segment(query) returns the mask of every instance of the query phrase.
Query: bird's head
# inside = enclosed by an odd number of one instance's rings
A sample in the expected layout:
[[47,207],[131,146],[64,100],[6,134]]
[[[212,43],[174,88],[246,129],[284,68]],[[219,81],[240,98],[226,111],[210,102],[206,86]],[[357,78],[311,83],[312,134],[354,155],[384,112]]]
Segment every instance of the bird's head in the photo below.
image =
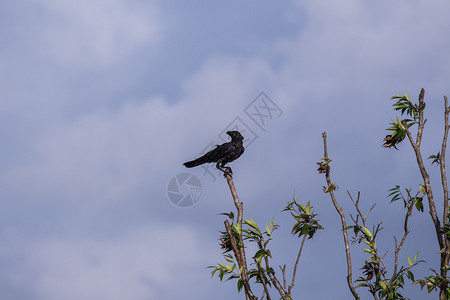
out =
[[226,133],[230,136],[232,140],[243,140],[244,138],[239,131],[227,131]]

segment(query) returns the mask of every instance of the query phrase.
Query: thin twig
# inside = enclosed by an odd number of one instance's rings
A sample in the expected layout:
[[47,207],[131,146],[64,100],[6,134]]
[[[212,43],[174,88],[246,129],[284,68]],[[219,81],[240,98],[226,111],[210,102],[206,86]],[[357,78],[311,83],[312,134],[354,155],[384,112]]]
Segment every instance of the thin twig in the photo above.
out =
[[[346,253],[347,267],[347,282],[350,290],[355,299],[358,300],[361,298],[353,285],[351,261],[350,250],[347,231],[345,218],[343,210],[340,208],[335,197],[334,191],[330,190],[330,194],[331,198],[336,210],[340,216],[342,225],[342,229],[345,246]],[[326,132],[322,132],[324,147],[324,158],[328,160],[327,143],[327,137]],[[329,169],[325,172],[326,176],[326,181],[328,186],[331,186],[332,182],[331,181],[329,172]]]
[[404,226],[404,233],[401,241],[399,245],[398,244],[396,237],[394,236],[395,243],[394,258],[394,269],[393,274],[391,278],[390,283],[392,283],[396,278],[398,266],[398,255],[401,249],[402,248],[407,236],[410,232],[408,228],[408,222],[410,215],[411,217],[413,206],[414,208],[414,202],[411,197],[410,192],[407,190],[409,201],[408,205],[408,209],[405,217]]
[[[275,274],[270,274],[272,273],[268,272],[267,273],[271,281],[272,282],[282,298],[282,299],[287,300],[286,293],[287,293],[286,289],[283,290],[282,286]],[[264,256],[266,267],[266,269],[269,269],[269,261],[267,256]]]
[[263,275],[260,262],[257,262],[257,266],[259,274],[264,290],[264,291],[267,296],[267,300],[271,300],[271,299],[268,288],[267,287],[267,283]]
[[284,265],[282,269],[280,265],[280,269],[282,270],[283,278],[283,284],[285,291],[287,288],[286,274],[285,269],[286,271],[286,265]]
[[299,261],[302,251],[306,239],[306,235],[304,235],[302,240],[301,244],[297,257],[293,272],[291,285],[289,286],[288,291],[289,296],[291,293],[292,288],[294,287],[296,274],[297,269]]

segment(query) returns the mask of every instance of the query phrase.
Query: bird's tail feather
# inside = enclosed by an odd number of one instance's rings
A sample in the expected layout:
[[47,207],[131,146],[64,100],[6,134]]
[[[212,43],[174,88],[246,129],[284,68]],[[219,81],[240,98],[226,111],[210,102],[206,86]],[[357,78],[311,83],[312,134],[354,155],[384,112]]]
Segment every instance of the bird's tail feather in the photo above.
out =
[[194,160],[182,164],[188,168],[191,168],[205,163],[216,162],[217,160],[217,153],[212,151]]
[[185,167],[190,168],[197,166],[203,163],[201,162],[199,162],[197,158],[196,160],[190,161],[183,164]]

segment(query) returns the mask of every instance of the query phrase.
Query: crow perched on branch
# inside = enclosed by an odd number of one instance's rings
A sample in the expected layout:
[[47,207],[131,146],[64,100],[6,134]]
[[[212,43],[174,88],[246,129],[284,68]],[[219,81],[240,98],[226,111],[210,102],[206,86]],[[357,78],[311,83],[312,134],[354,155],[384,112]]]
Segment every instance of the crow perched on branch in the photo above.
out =
[[232,174],[231,167],[225,167],[225,163],[226,164],[235,160],[241,156],[244,152],[243,141],[243,137],[240,132],[236,131],[227,131],[226,133],[231,137],[231,141],[218,146],[199,158],[195,159],[195,160],[184,163],[187,168],[191,168],[202,164],[207,163],[217,162],[216,167],[223,172],[225,176],[228,174]]

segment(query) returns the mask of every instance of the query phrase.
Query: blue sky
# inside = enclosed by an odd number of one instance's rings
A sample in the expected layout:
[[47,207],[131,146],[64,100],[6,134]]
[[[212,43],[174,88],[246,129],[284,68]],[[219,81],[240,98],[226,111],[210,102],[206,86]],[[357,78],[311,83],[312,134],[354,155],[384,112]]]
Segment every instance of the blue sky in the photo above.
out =
[[[306,299],[347,299],[351,297],[345,282],[345,257],[338,216],[322,189],[324,178],[316,173],[316,163],[323,155],[321,132],[327,131],[338,200],[348,214],[352,205],[345,192],[362,193],[361,205],[366,209],[377,203],[369,222],[383,221],[384,230],[378,247],[388,251],[387,264],[392,257],[393,235],[401,235],[403,210],[400,203],[388,205],[387,190],[397,184],[416,188],[421,181],[411,148],[403,142],[397,151],[380,148],[386,127],[394,116],[389,98],[406,90],[413,98],[425,87],[428,119],[423,145],[424,156],[438,153],[443,129],[443,95],[449,95],[450,43],[449,3],[445,1],[330,1],[190,1],[94,0],[17,0],[0,2],[0,135],[2,142],[0,149],[0,287],[3,299],[97,299],[227,299],[237,297],[234,282],[220,283],[217,278],[211,279],[207,267],[222,260],[217,239],[224,219],[216,214],[234,209],[224,178],[204,177],[202,168],[187,170],[181,164],[193,158],[211,142],[220,143],[219,134],[238,116],[259,136],[238,161],[233,162],[234,180],[247,215],[263,226],[273,218],[282,226],[273,239],[274,264],[292,264],[300,242],[289,235],[291,221],[281,211],[295,192],[299,200],[313,204],[325,229],[306,245],[301,259],[294,296]],[[430,267],[437,268],[439,250],[426,207],[423,215],[415,212],[411,221],[412,231],[400,256],[403,264],[416,253],[428,262],[417,269],[417,275],[426,275]],[[202,194],[198,204],[188,208],[175,207],[167,197],[167,185],[173,176],[187,171],[201,179]],[[284,112],[261,129],[249,119],[244,110],[263,91]],[[355,277],[366,256],[355,245],[352,249]],[[415,286],[408,287],[406,295],[414,299],[428,298]],[[437,196],[441,195],[437,170],[428,165]],[[363,299],[369,295],[360,289]]]

